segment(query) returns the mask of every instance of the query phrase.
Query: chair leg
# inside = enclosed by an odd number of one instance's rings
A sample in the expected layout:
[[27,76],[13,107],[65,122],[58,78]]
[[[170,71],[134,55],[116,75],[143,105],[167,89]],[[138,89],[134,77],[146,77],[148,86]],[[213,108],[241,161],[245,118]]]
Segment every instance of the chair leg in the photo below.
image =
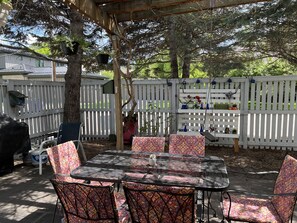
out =
[[55,208],[53,217],[52,222],[53,223],[54,223],[57,209],[59,199],[58,201],[58,199],[57,197]]

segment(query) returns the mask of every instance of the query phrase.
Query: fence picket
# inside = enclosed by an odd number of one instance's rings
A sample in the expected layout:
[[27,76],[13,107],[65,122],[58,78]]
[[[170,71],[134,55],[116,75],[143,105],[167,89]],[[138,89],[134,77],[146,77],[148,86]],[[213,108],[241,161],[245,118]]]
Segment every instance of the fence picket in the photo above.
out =
[[[259,148],[295,149],[297,138],[296,86],[297,76],[284,76],[282,77],[255,77],[256,83],[251,83],[245,78],[233,78],[230,84],[226,78],[215,78],[216,84],[211,86],[209,79],[200,79],[200,83],[196,83],[197,79],[169,80],[134,80],[135,98],[137,102],[136,112],[139,118],[139,127],[145,126],[145,122],[151,122],[152,117],[160,118],[158,134],[163,135],[176,132],[177,122],[176,114],[177,110],[177,93],[180,88],[191,89],[204,89],[208,92],[210,87],[213,92],[217,89],[235,89],[239,87],[241,91],[240,116],[240,140],[246,148],[254,147]],[[3,81],[0,84],[0,112],[8,114],[14,118],[27,122],[30,126],[30,135],[32,140],[44,138],[47,133],[57,130],[58,126],[62,122],[64,101],[64,83],[60,82],[28,81],[19,81],[15,80],[7,82]],[[81,88],[81,102],[82,120],[84,124],[83,131],[83,139],[95,139],[105,137],[115,132],[114,113],[114,95],[102,94],[101,84],[107,81],[83,81]],[[17,90],[28,96],[24,107],[9,107],[8,90]],[[228,118],[228,116],[214,116],[213,121],[220,129]],[[153,102],[157,107],[154,112],[148,113],[148,102]],[[192,116],[193,122],[198,123],[203,122],[204,117]],[[221,140],[218,145],[233,145],[231,140]],[[123,100],[129,98],[123,81]],[[173,116],[171,125],[166,121],[169,116]],[[127,112],[131,107],[130,103],[122,111]],[[171,86],[167,85],[170,81]]]

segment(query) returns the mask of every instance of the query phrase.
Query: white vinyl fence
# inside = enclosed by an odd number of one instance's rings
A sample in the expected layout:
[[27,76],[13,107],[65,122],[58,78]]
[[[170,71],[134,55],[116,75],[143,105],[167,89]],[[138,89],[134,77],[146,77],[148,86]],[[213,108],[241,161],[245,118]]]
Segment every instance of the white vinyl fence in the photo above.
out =
[[[177,131],[178,111],[178,96],[180,89],[208,89],[211,93],[211,89],[240,89],[240,115],[239,143],[244,148],[264,148],[297,150],[297,127],[296,123],[297,109],[296,101],[297,83],[297,76],[289,76],[273,77],[238,78],[232,78],[228,82],[228,78],[202,79],[143,80],[134,80],[139,130],[140,135],[168,135]],[[63,116],[64,86],[63,82],[25,81],[8,80],[0,83],[0,112],[7,114],[15,119],[27,122],[30,127],[30,135],[33,140],[45,138],[47,133],[57,130]],[[114,94],[102,94],[102,85],[107,81],[82,82],[81,93],[81,117],[83,124],[83,139],[88,140],[106,138],[115,132]],[[9,92],[14,89],[27,96],[24,107],[11,107],[9,103]],[[224,146],[234,144],[230,138],[220,138],[220,141],[215,145]],[[123,102],[128,98],[124,81],[122,87]],[[127,112],[131,105],[127,105],[122,111]],[[216,123],[217,126],[223,123]]]

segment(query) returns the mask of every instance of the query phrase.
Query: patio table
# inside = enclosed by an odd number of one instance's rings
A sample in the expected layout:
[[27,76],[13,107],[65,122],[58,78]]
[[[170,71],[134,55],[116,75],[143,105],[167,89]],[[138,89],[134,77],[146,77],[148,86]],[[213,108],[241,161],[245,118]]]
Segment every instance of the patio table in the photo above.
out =
[[172,154],[168,153],[154,153],[157,158],[156,166],[149,165],[149,158],[152,153],[142,152],[112,150],[108,150],[97,155],[88,161],[83,165],[75,169],[71,173],[71,177],[91,181],[102,181],[120,183],[124,180],[128,181],[160,185],[171,186],[193,187],[197,190],[206,191],[224,191],[229,185],[229,180],[226,166],[223,159],[215,156],[208,156],[204,157]]

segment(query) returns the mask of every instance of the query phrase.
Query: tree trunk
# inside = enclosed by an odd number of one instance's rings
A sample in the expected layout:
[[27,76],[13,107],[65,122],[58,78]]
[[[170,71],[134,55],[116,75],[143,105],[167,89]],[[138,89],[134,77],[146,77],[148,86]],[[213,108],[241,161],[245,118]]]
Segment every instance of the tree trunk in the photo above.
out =
[[171,17],[169,21],[169,29],[168,38],[169,46],[171,67],[171,78],[178,78],[178,68],[177,51],[177,47],[175,31],[175,23],[173,18]]
[[[81,122],[80,113],[80,89],[81,83],[82,61],[82,54],[83,52],[80,46],[77,54],[68,56],[68,66],[67,71],[65,75],[65,94],[64,113],[63,122]],[[72,9],[69,14],[70,22],[70,35],[78,37],[83,39],[83,23],[81,15]]]
[[183,60],[182,74],[182,78],[189,78],[190,74],[189,75],[190,71],[191,57],[189,54],[189,50],[186,50]]
[[[190,76],[190,72],[191,56],[191,52],[189,48],[189,45],[185,45],[184,48],[183,64],[182,69],[182,78],[189,78]],[[187,25],[185,28],[185,32],[184,39],[185,37],[185,42],[191,43],[192,42],[191,38],[192,34],[192,29],[191,31]]]

